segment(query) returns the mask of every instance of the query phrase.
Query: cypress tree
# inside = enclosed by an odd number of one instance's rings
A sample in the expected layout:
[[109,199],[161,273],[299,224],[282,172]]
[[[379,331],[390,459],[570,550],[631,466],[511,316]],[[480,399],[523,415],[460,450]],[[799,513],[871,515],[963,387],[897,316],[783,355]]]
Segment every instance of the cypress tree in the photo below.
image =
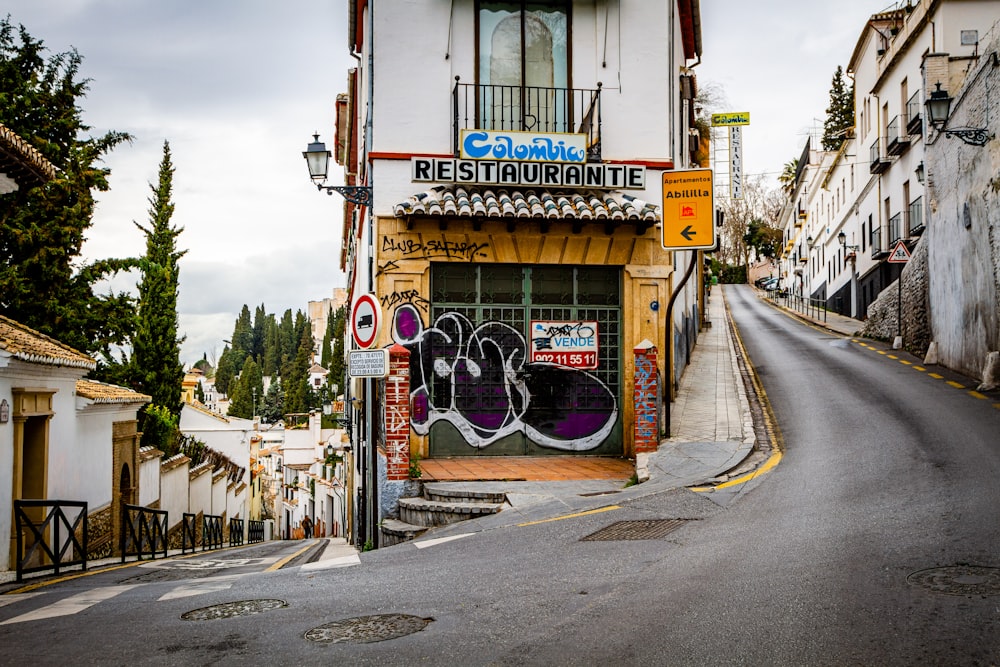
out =
[[830,102],[826,111],[827,115],[824,125],[824,132],[822,140],[822,146],[824,151],[837,151],[846,138],[846,130],[854,126],[854,95],[853,82],[850,87],[846,85],[842,67],[838,66],[832,79],[830,94]]
[[175,207],[171,201],[172,181],[174,171],[168,142],[164,142],[157,186],[151,186],[153,195],[149,200],[149,226],[136,225],[146,236],[146,259],[142,279],[138,286],[139,302],[136,332],[133,340],[132,373],[139,389],[152,397],[152,403],[166,407],[176,416],[180,411],[180,399],[184,374],[180,358],[180,344],[183,339],[178,337],[177,303],[179,271],[178,261],[187,251],[177,251],[176,240],[182,229],[171,226],[170,221]]

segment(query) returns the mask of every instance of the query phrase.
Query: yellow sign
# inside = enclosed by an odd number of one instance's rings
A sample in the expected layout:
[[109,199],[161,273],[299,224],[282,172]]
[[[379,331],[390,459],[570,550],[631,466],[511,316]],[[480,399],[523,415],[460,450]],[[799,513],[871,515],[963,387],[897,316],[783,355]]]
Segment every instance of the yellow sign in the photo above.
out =
[[707,249],[714,248],[716,244],[714,202],[713,173],[711,169],[665,171],[662,176],[663,215],[661,241],[663,248],[669,250],[682,249]]
[[729,113],[723,113],[711,114],[711,126],[725,126],[750,125],[750,112],[731,112]]

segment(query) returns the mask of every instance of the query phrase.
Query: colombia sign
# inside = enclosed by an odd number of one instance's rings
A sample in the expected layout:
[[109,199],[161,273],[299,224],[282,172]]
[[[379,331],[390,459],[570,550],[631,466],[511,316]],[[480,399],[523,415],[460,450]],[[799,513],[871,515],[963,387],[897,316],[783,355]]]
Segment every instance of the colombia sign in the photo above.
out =
[[663,171],[662,180],[663,215],[661,241],[663,248],[669,250],[710,249],[715,247],[716,241],[714,218],[713,173],[711,169]]

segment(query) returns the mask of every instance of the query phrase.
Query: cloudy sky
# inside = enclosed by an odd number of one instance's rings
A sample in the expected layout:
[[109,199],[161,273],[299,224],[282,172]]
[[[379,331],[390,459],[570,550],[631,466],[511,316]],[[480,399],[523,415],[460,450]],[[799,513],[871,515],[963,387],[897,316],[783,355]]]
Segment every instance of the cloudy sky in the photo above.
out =
[[[264,304],[269,313],[306,309],[307,301],[325,298],[346,281],[339,271],[341,199],[319,194],[309,181],[301,154],[316,129],[331,146],[336,94],[346,89],[346,71],[356,63],[347,53],[346,0],[7,0],[2,10],[56,54],[75,47],[84,58],[82,74],[93,81],[83,105],[85,121],[98,133],[111,129],[130,132],[136,140],[115,150],[105,164],[112,169],[111,192],[102,194],[83,254],[89,259],[142,255],[145,238],[132,222],[147,223],[149,184],[155,181],[165,139],[170,142],[174,165],[174,224],[184,229],[178,243],[188,254],[182,259],[179,307],[185,364],[219,355],[241,307]],[[792,0],[702,0],[703,62],[696,69],[700,85],[717,85],[731,111],[750,111],[752,124],[744,130],[745,172],[776,176],[785,162],[798,156],[810,129],[821,128],[835,66],[845,65],[868,15],[886,8],[886,0],[842,0],[833,4]]]

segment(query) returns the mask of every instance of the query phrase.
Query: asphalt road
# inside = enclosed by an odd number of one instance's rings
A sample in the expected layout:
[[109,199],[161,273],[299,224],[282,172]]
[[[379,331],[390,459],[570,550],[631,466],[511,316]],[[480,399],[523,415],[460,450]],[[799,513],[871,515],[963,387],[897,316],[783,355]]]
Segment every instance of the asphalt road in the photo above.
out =
[[[750,289],[728,290],[731,311],[776,418],[784,457],[775,469],[731,493],[717,494],[679,490],[609,503],[606,511],[530,525],[511,525],[420,548],[407,544],[362,554],[360,566],[313,570],[294,565],[272,572],[261,562],[184,581],[143,581],[120,573],[115,580],[93,576],[41,589],[39,595],[0,606],[0,644],[6,664],[87,664],[620,665],[1000,665],[1000,490],[1000,397],[974,397],[960,378],[920,367],[915,359],[816,330],[760,302]],[[13,617],[77,596],[108,596],[76,614],[4,624]],[[654,522],[634,527],[672,529],[657,539],[585,539],[623,519]],[[252,600],[258,603],[218,609],[223,614],[262,612],[207,620],[184,620],[184,614],[214,605]]]

